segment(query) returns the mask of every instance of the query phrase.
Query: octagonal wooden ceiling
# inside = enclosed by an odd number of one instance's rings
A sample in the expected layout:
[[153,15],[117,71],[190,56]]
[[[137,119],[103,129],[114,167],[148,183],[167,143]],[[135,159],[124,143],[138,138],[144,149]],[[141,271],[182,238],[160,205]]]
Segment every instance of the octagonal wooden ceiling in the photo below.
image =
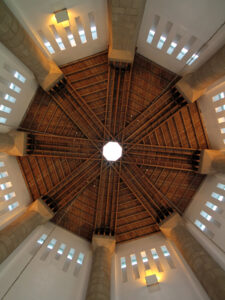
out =
[[[175,210],[182,213],[189,203],[204,177],[196,172],[199,159],[199,149],[208,148],[208,142],[197,104],[187,104],[177,91],[172,87],[179,78],[174,74],[137,54],[133,65],[109,65],[106,51],[61,67],[66,79],[47,95],[40,87],[23,120],[19,129],[30,132],[28,143],[28,156],[17,158],[33,200],[41,197],[56,213],[53,222],[91,241],[93,232],[111,234],[115,235],[117,242],[121,242],[153,233],[159,230],[158,223]],[[102,147],[108,141],[117,141],[123,146],[123,156],[118,162],[107,162],[102,155]]]

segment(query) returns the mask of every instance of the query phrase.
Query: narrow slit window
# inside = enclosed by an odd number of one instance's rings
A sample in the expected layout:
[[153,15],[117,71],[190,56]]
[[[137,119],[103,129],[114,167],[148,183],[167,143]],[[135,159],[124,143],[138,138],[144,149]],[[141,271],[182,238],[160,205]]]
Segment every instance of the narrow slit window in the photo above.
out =
[[4,167],[5,166],[4,162],[0,162],[0,167]]
[[80,17],[77,17],[75,18],[76,22],[76,26],[77,24],[78,31],[80,38],[82,44],[86,43],[87,41],[85,33],[84,28],[81,22]]
[[60,50],[63,51],[66,49],[63,43],[61,38],[58,33],[54,25],[50,25],[50,27],[52,31],[55,38],[55,40]]
[[171,55],[174,51],[177,46],[177,42],[175,41],[171,42],[171,43],[167,51],[167,54]]
[[156,31],[156,29],[158,25],[160,18],[157,14],[156,16],[155,14],[152,26],[150,27],[148,35],[146,41],[149,44],[151,44],[154,38]]
[[148,36],[146,41],[147,41],[148,44],[151,44],[153,40],[155,34],[155,30],[154,29],[150,29],[149,32]]
[[220,117],[222,118],[218,118],[218,123],[220,124],[225,122],[225,117]]
[[135,279],[136,279],[140,278],[140,274],[139,273],[137,261],[136,256],[135,254],[131,254],[130,256],[132,268],[133,274]]
[[182,60],[184,56],[188,53],[189,50],[185,47],[183,47],[179,53],[176,58],[179,60]]
[[224,200],[224,196],[221,195],[217,193],[213,192],[211,195],[213,198],[219,200],[221,202],[225,201]]
[[209,215],[209,214],[202,210],[200,213],[200,215],[208,221],[211,221],[212,220],[212,216]]
[[9,205],[8,206],[9,211],[11,211],[18,207],[19,205],[19,203],[17,201]]
[[71,47],[75,47],[76,46],[76,42],[74,38],[74,36],[71,31],[70,26],[66,26],[65,28],[64,26],[65,32],[66,30],[67,37],[70,43]]
[[217,189],[218,188],[222,190],[225,190],[225,184],[218,183],[217,185]]
[[5,195],[4,194],[4,199],[7,201],[11,199],[16,196],[16,193],[14,192],[10,192],[12,193],[9,193]]
[[50,54],[54,54],[55,52],[50,42],[46,40],[45,42],[44,40],[44,44]]
[[2,112],[10,114],[12,109],[6,106],[1,104],[0,107],[0,111],[2,111]]
[[195,220],[195,225],[202,231],[204,231],[206,228],[206,226],[198,220]]
[[16,102],[16,98],[8,94],[5,94],[4,99],[9,102],[14,103]]
[[20,81],[20,82],[25,83],[26,79],[24,76],[17,71],[14,72],[14,77]]
[[17,93],[20,93],[21,92],[21,88],[14,84],[15,83],[10,83],[9,86],[10,89]]
[[130,256],[131,260],[131,264],[132,266],[137,265],[137,261],[136,256],[135,254],[131,254]]
[[224,111],[225,111],[225,105],[221,105],[221,106],[215,108],[216,113],[218,113]]
[[75,249],[73,248],[71,248],[67,256],[67,259],[72,260],[74,256],[75,252]]
[[58,254],[61,255],[62,255],[66,247],[67,246],[63,243],[62,243],[57,251]]
[[200,56],[196,53],[195,53],[187,60],[186,64],[189,65],[193,64],[199,57]]
[[55,247],[56,241],[57,243],[56,239],[53,238],[47,246],[48,249],[51,250]]
[[8,176],[8,172],[6,171],[2,172],[0,174],[0,179],[3,178],[4,178]]
[[127,267],[126,262],[126,261],[125,257],[121,257],[120,261],[121,263],[121,269],[123,269]]
[[161,35],[157,45],[157,48],[161,50],[166,40],[167,36],[164,34],[165,35]]
[[161,251],[162,249],[163,254],[165,257],[170,256],[170,254],[166,246],[164,245],[165,246],[161,246]]
[[5,124],[7,120],[6,118],[2,117],[0,117],[0,123]]
[[84,256],[84,254],[83,253],[79,253],[77,260],[77,263],[81,265],[83,264]]
[[93,41],[94,40],[96,40],[98,38],[96,24],[95,22],[95,18],[93,12],[92,12],[88,14],[89,19],[90,29]]
[[218,206],[217,206],[212,203],[208,201],[207,201],[205,205],[209,208],[214,211],[218,210]]
[[47,235],[46,234],[42,234],[42,235],[37,241],[38,244],[42,245],[45,241],[47,239]]
[[221,128],[220,131],[221,129],[221,134],[224,134],[225,132],[225,128]]
[[225,93],[223,92],[220,93],[212,97],[213,102],[219,101],[220,100],[224,98],[225,98]]
[[154,260],[159,259],[158,253],[157,252],[155,248],[153,248],[152,250],[151,248],[151,253]]
[[142,259],[143,263],[149,262],[148,261],[148,259],[145,251],[142,251],[141,254]]
[[2,190],[4,190],[8,188],[12,187],[12,183],[10,182],[5,182],[7,183],[0,184],[1,191]]

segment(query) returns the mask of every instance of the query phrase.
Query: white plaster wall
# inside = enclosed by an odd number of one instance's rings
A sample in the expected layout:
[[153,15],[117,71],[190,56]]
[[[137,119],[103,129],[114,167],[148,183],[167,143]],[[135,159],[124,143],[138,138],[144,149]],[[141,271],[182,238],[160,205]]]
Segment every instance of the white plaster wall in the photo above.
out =
[[[188,73],[196,69],[217,51],[224,43],[225,26],[208,42],[211,37],[224,22],[225,0],[197,0],[199,1],[191,0],[147,0],[142,22],[139,33],[137,44],[137,51],[142,55],[170,70],[181,75]],[[156,48],[159,38],[164,32],[165,24],[169,21],[173,24],[163,48],[160,50]],[[151,25],[152,27],[154,15],[158,15],[160,18],[152,44],[148,44],[146,41]],[[195,36],[196,40],[184,58],[180,61],[175,58],[183,47],[187,45],[187,43],[191,36]],[[166,52],[170,44],[176,36],[176,34],[180,34],[181,38],[173,54],[169,56]],[[204,49],[201,50],[200,56],[191,66],[187,66],[186,61],[203,46],[204,44]],[[207,42],[207,47],[205,44]]]
[[[107,49],[108,43],[108,33],[107,10],[107,1],[103,0],[76,0],[78,1],[70,0],[61,0],[57,1],[47,0],[28,0],[30,1],[24,0],[17,1],[11,0],[6,0],[5,2],[23,26],[47,56],[51,57],[58,65],[61,65],[99,52]],[[68,40],[66,32],[62,25],[56,23],[53,12],[64,8],[68,9],[71,31],[73,33],[77,46],[72,48]],[[80,41],[76,24],[74,19],[79,16],[83,25],[88,43],[82,44]],[[94,12],[97,31],[98,35],[98,39],[92,40],[90,29],[88,14],[90,12]],[[49,25],[54,24],[66,48],[64,51],[60,51]],[[55,51],[54,55],[50,55],[43,43],[39,35],[39,31],[41,29],[47,39],[51,44]]]
[[[0,116],[7,118],[6,125],[12,128],[17,128],[19,125],[29,104],[31,101],[36,91],[37,87],[37,83],[31,71],[15,56],[0,42],[0,76],[9,82],[12,82],[21,88],[21,92],[18,94],[10,89],[7,85],[0,82],[0,93],[1,91],[0,99],[0,103],[11,108],[12,110],[10,114],[2,112],[0,112]],[[20,82],[20,81],[13,77],[13,75],[4,68],[5,63],[11,68],[21,73],[26,79],[25,83]],[[11,103],[5,100],[3,96],[6,93],[16,98],[16,103]],[[4,129],[4,125],[1,125],[0,129],[1,133]]]
[[[115,275],[116,281],[113,287],[116,291],[116,300],[122,300],[127,299],[132,300],[143,299],[162,300],[160,299],[174,300],[178,299],[187,300],[209,300],[207,295],[189,267],[176,249],[171,243],[167,241],[161,233],[157,233],[148,237],[118,245],[116,248],[115,265]],[[153,273],[157,274],[159,278],[159,284],[157,288],[153,286],[149,288],[146,287],[144,278],[145,272],[143,264],[141,260],[140,252],[144,250],[146,251],[150,264]],[[136,254],[140,275],[140,279],[134,279],[132,272],[129,256],[134,253]],[[128,281],[123,284],[121,276],[120,258],[126,256]],[[166,245],[171,255],[171,257],[175,266],[175,269],[171,269],[166,259],[163,255],[160,248],[161,245]],[[150,251],[151,248],[156,248],[159,256],[159,260],[163,268],[163,272],[158,272],[154,261],[151,256]]]
[[[12,187],[4,190],[0,190],[0,229],[4,227],[14,220],[19,215],[24,212],[24,210],[31,202],[31,197],[29,193],[23,177],[18,163],[16,157],[10,156],[6,154],[0,153],[0,162],[4,162],[5,166],[0,168],[0,172],[4,171],[8,171],[8,177],[0,179],[0,183],[3,183],[9,181],[12,183]],[[14,209],[13,211],[8,211],[8,205],[14,203],[15,201],[19,201],[19,207]],[[15,192],[16,196],[6,202],[3,196],[11,192]]]
[[[225,201],[221,202],[211,197],[212,192],[215,192],[224,196],[225,198],[225,192],[217,187],[217,184],[220,183],[225,184],[225,176],[221,174],[215,175],[208,175],[193,198],[190,204],[185,212],[185,217],[193,223],[197,219],[203,223],[206,227],[208,229],[213,233],[214,237],[207,237],[208,239],[211,238],[214,243],[225,253],[225,237],[224,239],[225,233]],[[200,214],[201,210],[203,210],[210,215],[217,221],[221,224],[219,227],[212,222],[205,220]],[[205,204],[207,200],[219,207],[221,211],[220,212],[211,210]]]
[[198,102],[200,110],[202,114],[203,119],[209,139],[211,148],[214,149],[225,149],[225,144],[223,141],[225,138],[225,134],[221,134],[220,128],[225,128],[225,123],[223,123],[219,124],[217,119],[221,117],[225,117],[225,111],[220,112],[216,114],[215,108],[222,105],[225,105],[225,98],[215,102],[213,102],[212,97],[222,92],[225,92],[225,77],[224,77],[219,80],[220,81],[215,82],[212,86],[211,85],[203,96],[199,98]]
[[[3,263],[0,267],[0,299],[2,297],[6,300],[32,300],[36,300],[45,299],[52,300],[54,299],[75,300],[85,299],[85,296],[91,263],[91,247],[89,242],[61,228],[56,226],[52,223],[48,223],[40,226],[32,233],[26,239]],[[77,257],[80,252],[84,253],[85,255],[83,264],[77,277],[74,276],[73,273]],[[72,246],[76,251],[68,270],[66,272],[62,270],[67,254]],[[56,246],[51,250],[49,255],[45,261],[39,260],[46,249],[49,242],[53,237],[57,240]],[[34,256],[33,252],[38,244],[36,242],[43,233],[49,234],[47,239]],[[65,243],[67,247],[58,261],[55,257],[58,248],[61,243]]]

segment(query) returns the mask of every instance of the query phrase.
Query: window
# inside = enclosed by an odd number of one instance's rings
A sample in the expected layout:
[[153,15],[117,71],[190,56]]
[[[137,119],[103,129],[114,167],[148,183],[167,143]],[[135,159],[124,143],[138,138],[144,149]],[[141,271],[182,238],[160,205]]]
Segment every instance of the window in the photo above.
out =
[[199,55],[195,53],[188,59],[189,60],[185,63],[188,65],[191,65],[193,62],[199,58]]
[[204,231],[206,228],[207,227],[198,220],[195,220],[195,225],[202,231]]
[[20,93],[21,90],[22,89],[13,83],[10,83],[9,86],[10,89],[17,93]]
[[56,243],[56,239],[52,239],[48,245],[47,246],[48,249],[52,250],[55,246]]
[[159,259],[159,257],[155,248],[153,249],[151,249],[151,251],[153,259]]
[[177,44],[174,40],[170,45],[170,46],[167,51],[167,54],[171,55],[176,47],[177,47]]
[[58,254],[61,255],[62,255],[66,247],[67,246],[63,243],[62,243],[57,251]]
[[127,267],[126,265],[126,261],[125,257],[121,257],[120,261],[121,263],[121,269],[123,269]]
[[65,47],[63,43],[61,38],[59,36],[55,38],[56,41],[61,51],[65,50]]
[[131,263],[132,266],[137,265],[137,261],[136,256],[135,254],[132,254],[130,255]]
[[8,101],[12,103],[15,103],[16,102],[16,98],[13,97],[8,94],[5,94],[4,98],[7,102]]
[[221,129],[221,134],[224,134],[225,132],[225,128],[221,128],[220,131]]
[[219,101],[220,100],[224,98],[225,98],[225,93],[223,92],[220,93],[212,97],[213,102]]
[[224,190],[225,190],[225,184],[218,183],[217,186],[217,188]]
[[219,200],[220,202],[224,201],[224,196],[221,195],[217,193],[213,192],[211,195],[213,198]]
[[220,124],[225,122],[225,117],[220,117],[222,118],[218,118],[218,123]]
[[47,235],[45,234],[43,234],[37,241],[38,244],[42,245],[47,238]]
[[217,206],[212,203],[208,201],[207,201],[205,205],[212,210],[215,211],[218,209],[218,206]]
[[183,47],[179,53],[176,58],[179,60],[182,60],[184,56],[188,53],[188,49],[184,47],[184,49]]
[[76,44],[73,34],[71,33],[72,34],[68,34],[67,36],[70,43],[71,47],[75,47],[76,45]]
[[46,40],[44,43],[45,46],[50,54],[54,54],[55,52],[50,42]]
[[0,162],[0,167],[4,167],[5,166],[4,162]]
[[147,40],[147,43],[151,44],[155,34],[155,30],[151,29],[150,28],[148,36],[146,42]]
[[7,201],[11,199],[16,196],[15,192],[10,192],[12,193],[9,193],[5,195],[4,196],[5,200]]
[[19,205],[19,203],[18,202],[14,202],[13,204],[8,205],[9,212],[10,211],[11,211],[18,207]]
[[95,20],[93,12],[92,12],[88,14],[89,19],[90,27],[92,38],[94,40],[96,40],[98,38],[97,34],[96,23],[95,25]]
[[80,30],[79,33],[80,38],[81,42],[82,43],[86,43],[87,42],[86,37],[84,30]]
[[71,248],[67,256],[67,259],[72,260],[75,253],[75,249],[73,248]]
[[7,183],[0,184],[1,191],[2,190],[4,190],[8,188],[12,187],[12,183],[10,182],[5,182]]
[[148,262],[148,259],[145,251],[142,251],[141,254],[142,259],[143,263]]
[[170,254],[166,246],[164,245],[165,246],[161,246],[161,251],[162,249],[163,254],[165,257],[170,256]]
[[204,211],[202,210],[200,213],[200,215],[208,221],[211,221],[212,219],[212,217]]
[[7,120],[6,118],[2,117],[0,117],[0,123],[5,124]]
[[5,172],[1,172],[0,175],[0,179],[3,178],[7,177],[8,176],[8,172],[4,171]]
[[225,111],[225,105],[220,106],[215,108],[216,113],[220,112]]
[[82,45],[83,44],[87,42],[85,33],[84,28],[81,22],[80,17],[78,17],[74,20],[76,20],[76,24],[77,24],[78,31]]
[[163,46],[165,42],[167,37],[165,36],[167,35],[161,35],[159,40],[157,46],[158,49],[162,49]]
[[1,104],[0,107],[0,111],[7,113],[11,113],[11,111],[12,109],[6,106]]
[[26,78],[17,71],[15,71],[14,76],[14,77],[23,83],[26,81]]
[[83,264],[84,256],[84,254],[83,253],[79,253],[79,255],[77,259],[77,263],[81,265]]

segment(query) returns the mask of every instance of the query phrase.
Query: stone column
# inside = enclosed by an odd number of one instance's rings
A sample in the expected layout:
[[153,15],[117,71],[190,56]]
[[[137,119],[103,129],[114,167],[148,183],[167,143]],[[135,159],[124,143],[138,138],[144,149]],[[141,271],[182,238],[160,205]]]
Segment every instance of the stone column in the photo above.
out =
[[14,131],[14,130],[7,133],[0,133],[0,152],[4,152],[10,155],[15,156],[24,156],[26,153],[27,133],[20,131]]
[[199,172],[201,174],[206,174],[221,173],[225,173],[225,151],[219,150],[210,150],[206,149],[201,151],[200,161]]
[[211,85],[217,80],[221,78],[225,75],[225,45],[219,50],[209,59],[201,66],[195,71],[191,73],[184,76],[176,85],[177,90],[181,93],[186,100],[191,103],[195,102],[198,98],[204,94],[207,88]]
[[20,216],[14,221],[2,230],[0,232],[0,263],[2,263],[23,241],[37,226],[42,224],[46,222],[52,218],[54,214],[42,200],[38,199],[31,204],[24,213]]
[[92,265],[91,272],[89,280],[87,293],[86,300],[110,300],[110,293],[111,271],[111,265],[112,255],[115,249],[115,238],[107,236],[94,235],[92,240],[93,254]]
[[37,80],[44,90],[50,90],[59,80],[63,78],[63,74],[54,61],[47,58],[32,39],[24,29],[10,10],[4,2],[3,0],[0,3],[0,41],[32,71],[35,76]]
[[126,1],[108,0],[108,9],[109,31],[109,51],[108,55],[109,61],[121,62],[126,63],[132,63],[134,59],[135,52],[137,39],[144,11],[145,5],[146,0],[130,1]]
[[225,300],[225,272],[212,258],[198,242],[191,234],[187,229],[182,219],[178,214],[172,215],[166,220],[161,224],[160,229],[165,236],[173,241],[185,259],[200,282],[209,296],[213,300]]

